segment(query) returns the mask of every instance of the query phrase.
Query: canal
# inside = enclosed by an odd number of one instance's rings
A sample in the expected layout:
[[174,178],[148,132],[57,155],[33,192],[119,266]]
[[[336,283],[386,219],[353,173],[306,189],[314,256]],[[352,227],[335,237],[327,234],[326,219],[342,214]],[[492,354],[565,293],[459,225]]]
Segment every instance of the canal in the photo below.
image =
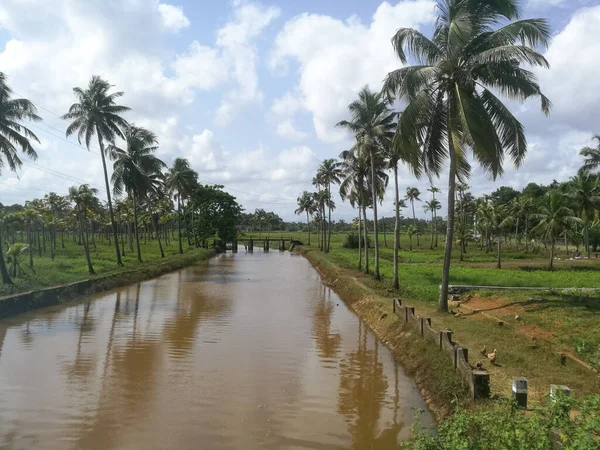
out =
[[[303,257],[285,252],[223,254],[202,265],[188,268],[134,285],[85,297],[74,303],[48,308],[0,321],[0,449],[394,449],[409,433],[415,409],[427,408],[414,383],[394,361],[389,351],[330,288],[323,285],[318,274]],[[428,426],[432,420],[428,413],[421,420]]]

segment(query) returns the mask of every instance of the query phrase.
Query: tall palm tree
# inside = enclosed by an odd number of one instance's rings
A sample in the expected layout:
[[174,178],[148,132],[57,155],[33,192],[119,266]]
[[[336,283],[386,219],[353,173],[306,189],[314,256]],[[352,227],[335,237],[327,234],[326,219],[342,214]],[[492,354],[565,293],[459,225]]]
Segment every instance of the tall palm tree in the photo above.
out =
[[125,191],[132,202],[134,220],[135,236],[138,262],[142,262],[139,238],[138,213],[138,206],[137,202],[145,197],[145,190],[149,177],[154,174],[160,173],[161,169],[165,168],[166,164],[154,155],[158,142],[156,135],[149,130],[131,125],[125,129],[125,148],[121,148],[114,145],[107,147],[106,151],[114,161],[112,179],[114,195],[119,196]]
[[310,247],[310,215],[313,213],[315,204],[314,203],[314,199],[311,193],[304,191],[302,196],[298,197],[297,200],[298,207],[295,211],[295,214],[299,214],[306,213],[308,230],[308,244]]
[[577,176],[571,178],[572,189],[570,196],[572,199],[574,208],[583,221],[584,246],[589,259],[591,254],[591,250],[589,242],[589,223],[594,219],[596,212],[600,207],[600,197],[597,185],[585,167],[579,170]]
[[533,97],[541,97],[541,110],[548,115],[552,104],[542,93],[534,74],[521,65],[549,67],[548,61],[535,49],[548,47],[551,33],[548,23],[542,19],[514,20],[520,17],[520,2],[516,0],[437,0],[438,16],[432,40],[415,29],[400,28],[391,41],[402,64],[408,64],[407,51],[419,64],[398,69],[386,75],[383,90],[390,98],[400,97],[408,103],[398,124],[403,143],[421,154],[421,162],[428,173],[438,176],[449,159],[448,204],[448,221],[439,305],[440,311],[448,311],[448,289],[455,216],[455,186],[457,177],[464,179],[471,173],[466,151],[471,150],[476,161],[495,178],[503,172],[502,163],[506,155],[519,167],[525,157],[527,148],[523,126],[493,92],[498,92],[511,100],[523,100]]
[[29,265],[32,270],[34,266],[33,261],[33,245],[34,239],[33,232],[34,224],[38,221],[40,217],[39,213],[35,208],[27,207],[19,213],[25,224],[26,228],[27,243],[29,251]]
[[[340,184],[341,169],[340,164],[336,159],[326,159],[321,164],[317,172],[317,177],[326,188],[329,198],[331,198],[331,183]],[[325,253],[328,253],[330,248],[331,234],[331,208],[328,209],[328,236],[325,249]]]
[[183,253],[181,236],[182,232],[181,225],[181,220],[182,198],[190,187],[197,183],[197,173],[191,168],[187,159],[181,158],[175,158],[172,168],[169,168],[165,181],[165,186],[170,193],[175,196],[177,200],[178,234],[179,254]]
[[87,210],[94,204],[96,199],[97,189],[93,188],[86,184],[78,186],[73,186],[69,188],[69,198],[75,205],[75,209],[74,211],[76,216],[81,239],[84,249],[89,275],[95,275],[90,256],[88,239],[84,231],[87,214]]
[[65,132],[67,137],[77,132],[79,144],[84,140],[89,151],[92,137],[96,135],[100,149],[107,197],[117,262],[119,266],[123,265],[121,258],[117,233],[117,226],[115,221],[106,163],[105,143],[114,143],[116,138],[124,138],[123,130],[127,128],[128,122],[120,115],[130,110],[128,107],[116,104],[116,100],[122,96],[123,92],[108,93],[113,86],[98,76],[92,76],[86,89],[75,87],[73,91],[77,100],[70,108],[68,113],[62,116],[63,119],[72,121]]
[[[438,206],[440,207],[436,207],[434,211],[435,233],[435,243],[434,245],[437,249],[438,243],[437,220],[437,210],[441,209],[441,204],[438,200]],[[436,194],[442,193],[440,189],[432,185],[431,186],[427,191],[432,193],[432,198],[433,200],[437,200],[436,198]]]
[[398,280],[399,264],[400,234],[400,210],[403,205],[403,201],[399,197],[399,189],[398,170],[400,162],[406,163],[411,167],[417,176],[420,170],[414,170],[419,168],[418,161],[411,161],[411,155],[407,153],[402,145],[401,141],[396,134],[391,146],[384,150],[386,154],[387,164],[387,169],[392,169],[394,178],[394,228],[393,275],[392,289],[399,289],[399,278]]
[[582,168],[587,172],[590,172],[596,170],[600,167],[600,135],[595,135],[593,138],[597,143],[596,147],[585,147],[580,151],[580,155],[585,158],[584,163]]
[[[37,114],[35,106],[28,99],[12,99],[12,89],[8,86],[6,75],[0,71],[0,175],[6,162],[11,171],[15,171],[23,165],[18,153],[19,150],[28,157],[32,159],[37,159],[37,154],[30,141],[40,142],[37,136],[29,129],[20,123],[25,120],[38,121],[42,120]],[[0,274],[3,284],[12,284],[3,255],[2,237],[0,232]]]
[[388,103],[381,93],[374,93],[366,86],[358,93],[358,99],[352,102],[348,107],[352,119],[339,122],[337,126],[345,128],[353,133],[356,139],[356,147],[362,158],[368,158],[370,166],[370,178],[372,186],[372,204],[374,220],[375,248],[375,279],[380,280],[379,261],[379,254],[377,205],[380,195],[380,186],[376,186],[377,181],[376,170],[377,163],[382,160],[382,152],[390,146],[394,135],[396,113],[391,111]]
[[[405,199],[409,201],[411,205],[413,216],[413,224],[416,229],[417,227],[416,218],[414,204],[415,201],[421,201],[420,196],[420,192],[418,188],[414,187],[407,187],[406,192]],[[419,240],[417,234],[417,246],[419,246]]]
[[553,190],[548,193],[548,201],[543,203],[539,208],[538,213],[532,214],[532,218],[540,222],[532,229],[532,233],[542,235],[546,242],[550,243],[551,247],[549,265],[549,269],[553,268],[555,244],[556,239],[570,227],[582,223],[581,219],[577,217],[575,212],[567,206],[567,199],[565,195],[557,190]]
[[441,204],[437,199],[433,198],[432,200],[426,202],[423,206],[425,211],[431,213],[431,240],[430,249],[433,249],[434,245],[434,238],[437,234],[437,225],[435,219],[436,211],[441,209]]

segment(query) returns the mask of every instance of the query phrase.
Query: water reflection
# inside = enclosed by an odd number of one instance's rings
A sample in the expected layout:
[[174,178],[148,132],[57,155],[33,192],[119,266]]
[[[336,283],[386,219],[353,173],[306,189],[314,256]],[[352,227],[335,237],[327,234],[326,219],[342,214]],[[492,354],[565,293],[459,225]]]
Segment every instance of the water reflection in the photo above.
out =
[[408,431],[412,407],[425,407],[414,385],[393,362],[390,354],[329,288],[322,285],[318,276],[304,259],[280,252],[224,255],[200,267],[191,268],[111,292],[87,297],[72,305],[62,305],[0,322],[0,448],[96,449],[197,448],[311,448],[392,449]]

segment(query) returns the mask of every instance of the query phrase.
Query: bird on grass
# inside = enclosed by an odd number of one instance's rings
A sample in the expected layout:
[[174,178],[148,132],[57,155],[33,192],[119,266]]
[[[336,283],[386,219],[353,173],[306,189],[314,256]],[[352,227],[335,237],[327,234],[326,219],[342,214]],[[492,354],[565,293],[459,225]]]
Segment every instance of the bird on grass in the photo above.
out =
[[487,356],[491,363],[495,365],[495,364],[497,357],[497,351],[498,350],[494,349],[493,353],[488,354]]
[[480,351],[481,355],[486,356],[487,356],[487,349],[484,343],[482,350]]

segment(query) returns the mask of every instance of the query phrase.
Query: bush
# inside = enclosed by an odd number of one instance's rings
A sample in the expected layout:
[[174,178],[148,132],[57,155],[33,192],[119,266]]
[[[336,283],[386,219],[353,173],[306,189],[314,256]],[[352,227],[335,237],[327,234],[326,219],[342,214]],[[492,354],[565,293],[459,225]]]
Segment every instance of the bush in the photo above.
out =
[[[547,407],[534,410],[528,417],[512,403],[505,400],[484,411],[472,412],[460,410],[454,415],[440,424],[437,437],[432,436],[428,431],[420,428],[419,421],[413,429],[413,441],[403,443],[411,450],[532,450],[552,450],[551,430],[559,431],[559,435],[554,435],[562,441],[564,450],[591,450],[600,448],[597,432],[600,428],[600,396],[593,395],[581,400],[566,398],[559,399],[556,403],[549,401]],[[577,410],[578,414],[572,421],[565,412],[571,409]]]
[[[360,240],[360,246],[364,248],[364,237],[360,235],[360,239],[358,234],[354,232],[347,234],[344,244],[343,242],[343,246],[344,248],[353,249],[357,249],[359,246],[359,238]],[[367,239],[370,248],[371,244],[370,239]]]

